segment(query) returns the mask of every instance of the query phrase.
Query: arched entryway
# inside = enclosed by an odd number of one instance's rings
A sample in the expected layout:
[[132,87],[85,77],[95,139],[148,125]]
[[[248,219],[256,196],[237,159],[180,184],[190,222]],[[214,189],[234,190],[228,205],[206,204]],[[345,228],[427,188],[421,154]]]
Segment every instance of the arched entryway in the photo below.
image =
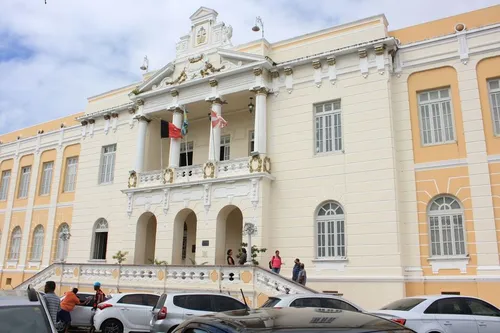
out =
[[138,220],[136,228],[135,253],[134,256],[134,264],[149,264],[153,262],[155,258],[156,235],[157,225],[157,220],[155,215],[150,212],[146,212],[141,215]]
[[236,255],[238,254],[238,250],[241,246],[242,241],[243,223],[243,218],[242,211],[237,206],[229,205],[221,209],[217,218],[216,241],[216,254],[215,263],[218,265],[223,265],[227,264],[226,255],[228,249],[233,249],[233,257],[237,263]]
[[172,265],[191,265],[195,263],[196,249],[197,215],[190,209],[182,209],[176,216],[174,220],[173,240],[172,257]]

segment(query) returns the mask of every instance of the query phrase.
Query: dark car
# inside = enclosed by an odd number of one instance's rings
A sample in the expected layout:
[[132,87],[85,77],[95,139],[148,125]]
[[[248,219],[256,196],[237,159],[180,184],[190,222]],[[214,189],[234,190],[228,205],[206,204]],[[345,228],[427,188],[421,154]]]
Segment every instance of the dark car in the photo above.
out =
[[272,332],[289,333],[325,332],[346,333],[415,333],[414,331],[394,322],[365,313],[347,311],[336,309],[314,308],[262,308],[254,310],[238,310],[218,313],[196,317],[184,322],[175,329],[173,333],[225,333],[248,332],[262,332],[268,333]]

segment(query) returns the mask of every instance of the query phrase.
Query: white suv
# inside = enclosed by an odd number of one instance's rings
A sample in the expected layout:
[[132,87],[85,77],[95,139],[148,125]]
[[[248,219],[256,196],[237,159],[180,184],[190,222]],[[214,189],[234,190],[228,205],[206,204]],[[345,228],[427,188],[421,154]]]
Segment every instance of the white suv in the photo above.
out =
[[150,328],[149,325],[151,317],[151,311],[157,303],[160,296],[152,293],[123,293],[121,294],[112,294],[110,298],[104,302],[100,303],[94,317],[94,326],[96,330],[106,333],[149,332]]

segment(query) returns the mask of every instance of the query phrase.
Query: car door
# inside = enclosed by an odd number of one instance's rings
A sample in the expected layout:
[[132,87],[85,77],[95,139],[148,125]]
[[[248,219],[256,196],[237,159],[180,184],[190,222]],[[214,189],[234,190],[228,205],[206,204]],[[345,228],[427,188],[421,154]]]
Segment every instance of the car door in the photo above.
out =
[[183,315],[183,319],[188,319],[193,316],[196,316],[208,314],[215,312],[212,306],[211,301],[211,295],[195,294],[191,295],[187,295],[183,296],[182,303],[181,307],[184,309]]
[[338,299],[330,298],[321,298],[321,307],[323,308],[327,308],[344,310],[348,311],[359,312],[358,309],[357,309],[350,304],[344,301]]
[[71,314],[71,325],[74,327],[83,327],[90,326],[91,315],[92,305],[92,300],[95,294],[89,293],[78,293],[76,294],[80,301],[80,304],[76,305]]
[[145,309],[144,315],[142,319],[143,321],[142,326],[146,327],[147,325],[148,329],[152,318],[152,312],[156,305],[159,301],[160,296],[158,295],[148,294],[144,294],[143,297],[143,302],[146,308]]
[[157,316],[159,312],[165,304],[167,298],[167,294],[162,294],[153,308],[152,307],[151,314],[151,318],[150,325],[154,325],[154,323],[156,320]]
[[302,298],[297,298],[293,301],[290,303],[290,307],[297,307],[302,308],[300,307],[313,308],[321,308],[321,298],[309,297],[300,297]]
[[[147,317],[146,313],[152,309],[145,306],[144,303],[143,294],[139,293],[136,294],[132,294],[124,295],[115,305],[118,309],[118,314],[123,325],[129,330],[136,331],[149,331],[149,322],[143,318]],[[145,321],[147,325],[144,324]]]
[[496,333],[500,332],[500,310],[494,306],[484,301],[478,299],[470,298],[464,298],[465,303],[468,305],[473,316],[476,321],[479,333]]
[[445,333],[478,333],[476,321],[470,312],[469,308],[462,298],[458,297],[450,297],[436,300],[423,312],[426,314],[433,314],[440,327],[444,330]]
[[237,310],[243,310],[247,308],[246,305],[235,299],[234,298],[222,295],[213,295],[211,296],[212,300],[212,306],[216,312],[232,311]]

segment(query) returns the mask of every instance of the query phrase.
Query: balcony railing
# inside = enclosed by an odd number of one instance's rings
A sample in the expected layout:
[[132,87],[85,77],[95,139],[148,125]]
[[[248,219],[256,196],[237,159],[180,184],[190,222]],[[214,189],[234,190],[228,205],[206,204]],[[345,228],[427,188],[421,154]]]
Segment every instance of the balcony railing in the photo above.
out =
[[211,178],[224,179],[235,178],[252,174],[265,172],[270,174],[270,161],[268,157],[262,159],[259,157],[246,157],[236,159],[218,162],[213,164],[209,163],[188,166],[175,168],[168,168],[164,170],[145,171],[130,177],[137,177],[137,181],[130,183],[136,185],[131,187],[140,187],[138,188],[158,186],[168,184],[180,184],[196,182],[200,182]]

